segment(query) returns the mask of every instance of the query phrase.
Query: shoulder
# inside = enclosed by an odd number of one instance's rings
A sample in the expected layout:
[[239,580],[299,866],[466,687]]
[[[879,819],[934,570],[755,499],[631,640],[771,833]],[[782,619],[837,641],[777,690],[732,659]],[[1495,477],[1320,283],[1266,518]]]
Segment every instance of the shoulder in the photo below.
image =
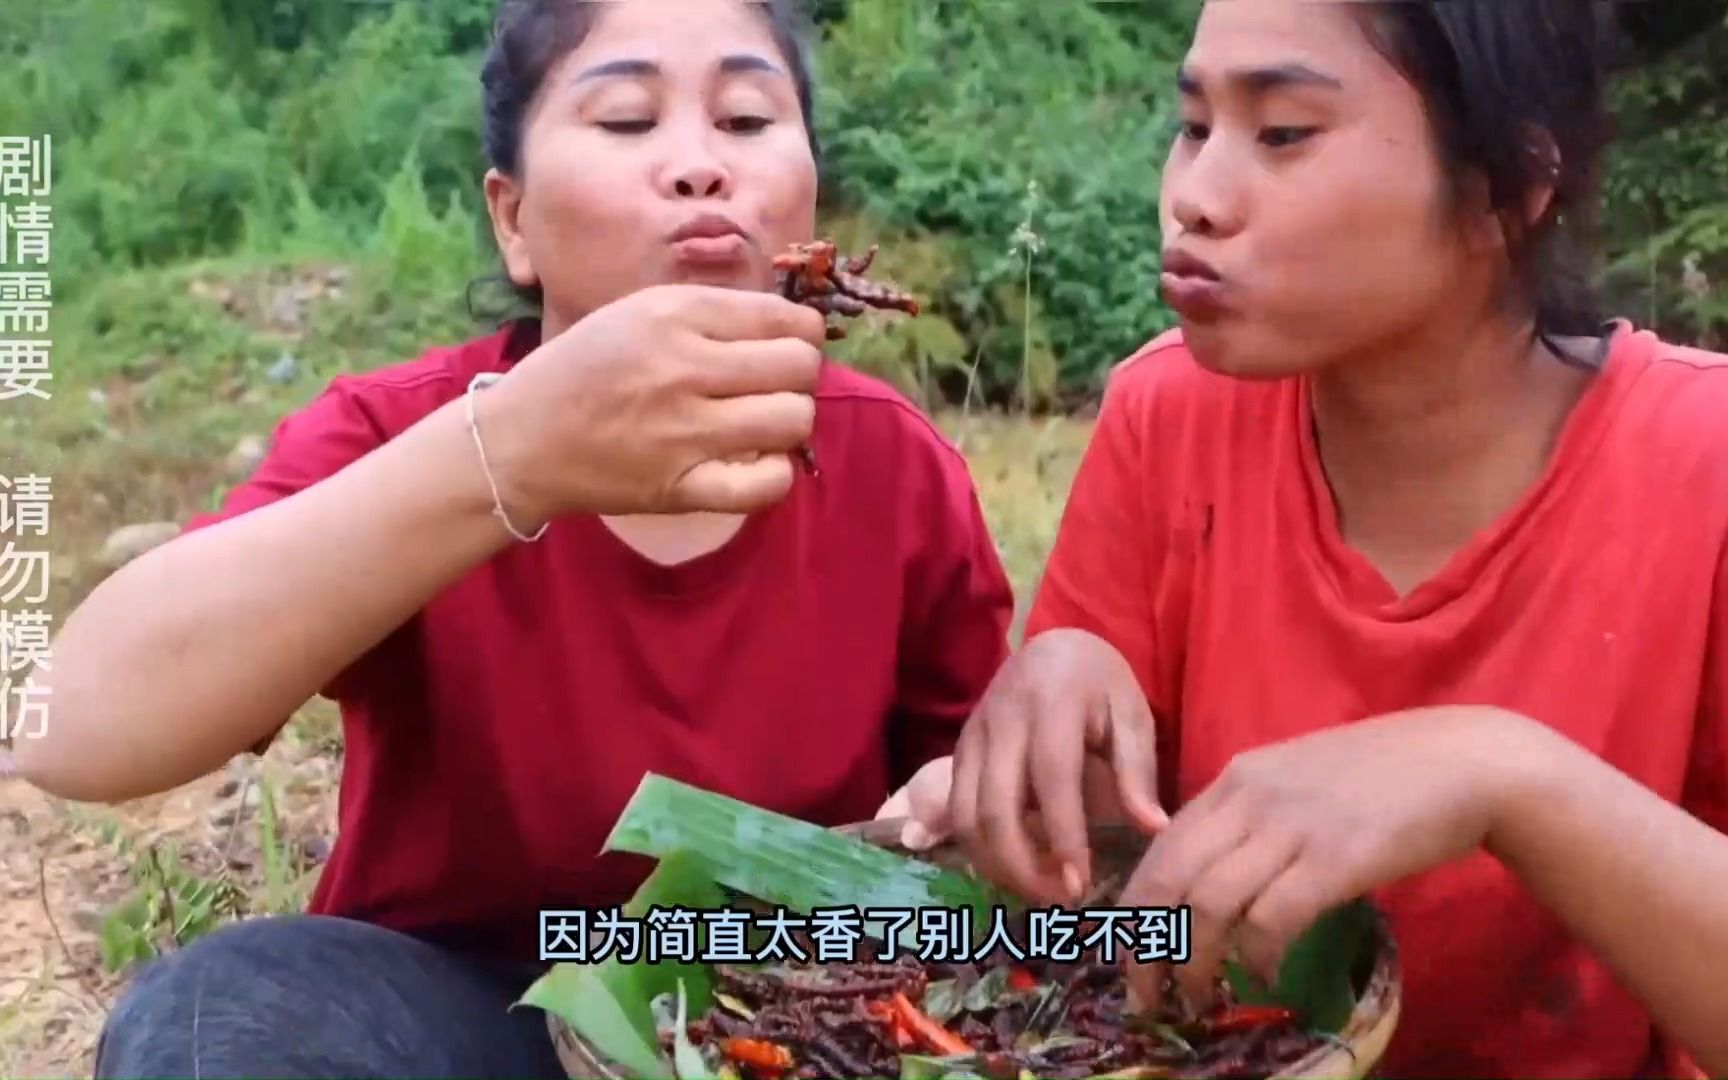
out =
[[818,445],[830,439],[844,443],[848,457],[874,472],[892,471],[889,466],[910,467],[971,488],[968,462],[953,440],[939,427],[934,418],[886,381],[834,360],[826,362],[816,395]]
[[367,370],[336,375],[320,395],[288,420],[301,427],[335,424],[365,425],[382,441],[392,438],[465,391],[472,377],[481,372],[501,372],[524,353],[533,336],[532,325],[518,322],[464,341],[431,346],[416,357]]
[[1275,397],[1277,389],[1285,385],[1289,379],[1247,379],[1214,372],[1201,365],[1187,345],[1180,327],[1161,333],[1111,368],[1106,384],[1105,402],[1119,411],[1133,416],[1156,410],[1165,420],[1186,413]]
[[1292,378],[1248,379],[1206,369],[1188,348],[1179,327],[1158,335],[1109,369],[1097,426],[1099,436],[1174,465],[1194,458],[1209,459],[1233,443],[1246,440],[1247,445],[1262,445],[1265,431],[1296,386]]
[[512,327],[458,344],[431,347],[416,358],[367,371],[337,374],[316,397],[276,422],[263,458],[250,477],[229,492],[221,510],[194,518],[194,526],[206,524],[285,497],[322,480],[377,449],[462,392],[473,373],[502,365],[511,335],[520,329]]
[[1629,378],[1641,392],[1661,396],[1680,395],[1689,400],[1707,400],[1716,404],[1728,396],[1728,354],[1711,351],[1666,340],[1652,332],[1628,327],[1619,348],[1624,354],[1616,358],[1627,365]]
[[1728,355],[1664,340],[1651,331],[1626,327],[1615,344],[1603,389],[1614,421],[1608,426],[1611,439],[1626,450],[1648,456],[1645,465],[1688,462],[1710,466],[1728,478],[1728,396]]

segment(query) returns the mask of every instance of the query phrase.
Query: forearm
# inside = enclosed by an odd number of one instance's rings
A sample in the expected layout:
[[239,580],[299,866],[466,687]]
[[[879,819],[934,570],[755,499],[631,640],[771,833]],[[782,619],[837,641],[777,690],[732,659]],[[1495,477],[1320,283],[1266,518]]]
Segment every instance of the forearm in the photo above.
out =
[[492,500],[459,407],[447,407],[337,474],[285,500],[183,536],[135,560],[104,581],[66,621],[53,646],[53,666],[35,677],[51,688],[45,737],[16,740],[14,752],[23,775],[46,790],[74,799],[114,801],[168,789],[204,774],[262,739],[344,668],[407,620],[444,586],[512,540],[491,512]]
[[1728,1009],[1719,992],[1728,954],[1728,838],[1575,745],[1544,730],[1520,758],[1490,832],[1488,846],[1580,940],[1602,958],[1670,1036],[1691,1052],[1710,1075],[1728,1074]]

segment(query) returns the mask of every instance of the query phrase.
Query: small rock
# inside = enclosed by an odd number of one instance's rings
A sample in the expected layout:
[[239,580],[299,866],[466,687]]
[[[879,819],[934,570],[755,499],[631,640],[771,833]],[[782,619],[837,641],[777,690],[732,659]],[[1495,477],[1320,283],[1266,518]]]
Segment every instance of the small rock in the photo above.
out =
[[283,329],[295,330],[301,326],[300,300],[294,289],[285,289],[277,293],[272,305],[270,315],[272,322]]
[[226,466],[229,473],[234,476],[239,477],[250,475],[263,460],[267,447],[266,439],[257,435],[247,435],[238,442],[226,459]]
[[266,377],[277,384],[285,384],[292,381],[298,374],[298,359],[292,354],[284,352],[277,359],[266,371]]
[[328,859],[331,848],[329,841],[321,836],[313,835],[304,839],[302,843],[302,850],[307,863],[313,865],[321,865]]
[[165,521],[136,524],[124,526],[110,534],[98,556],[98,561],[112,571],[152,549],[178,536],[182,529],[178,523]]

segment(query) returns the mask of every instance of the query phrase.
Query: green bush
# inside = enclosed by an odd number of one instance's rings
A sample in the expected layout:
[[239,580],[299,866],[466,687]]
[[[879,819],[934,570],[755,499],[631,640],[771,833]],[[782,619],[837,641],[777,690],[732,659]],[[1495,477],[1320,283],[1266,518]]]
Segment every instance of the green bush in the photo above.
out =
[[[990,397],[1017,390],[1028,375],[1034,392],[1063,386],[1087,389],[1101,370],[1171,322],[1157,298],[1158,179],[1173,120],[1174,33],[1162,51],[1145,47],[1162,23],[1147,15],[1127,21],[1104,6],[1051,4],[1030,0],[955,0],[941,5],[856,3],[829,35],[823,55],[819,119],[830,158],[830,180],[836,200],[900,229],[951,235],[961,240],[965,261],[933,300],[935,309],[961,327],[978,356],[979,387]],[[1013,240],[1023,224],[1038,238],[1028,281],[1027,249]],[[1184,18],[1177,4],[1169,6],[1164,20]]]
[[[306,258],[363,264],[378,303],[436,305],[392,324],[440,329],[462,324],[465,283],[494,259],[481,196],[479,61],[497,0],[61,0],[0,5],[0,134],[55,135],[55,298],[66,300],[116,274],[237,257],[267,263]],[[1058,405],[1096,389],[1100,372],[1173,321],[1156,294],[1159,177],[1173,129],[1173,69],[1187,41],[1198,0],[1129,4],[1050,3],[1046,0],[811,0],[826,38],[817,55],[818,123],[828,152],[823,221],[850,244],[882,243],[878,269],[927,299],[929,316],[857,335],[838,351],[926,395]],[[1673,335],[1721,345],[1728,333],[1728,174],[1728,27],[1693,21],[1661,37],[1664,54],[1626,81],[1617,98],[1624,132],[1608,178],[1607,232],[1614,308]]]
[[1628,76],[1618,89],[1619,137],[1604,184],[1609,209],[1604,236],[1611,257],[1610,294],[1617,309],[1676,338],[1697,340],[1708,347],[1728,347],[1728,292],[1719,284],[1728,280],[1728,73],[1728,23],[1687,39],[1655,63]]

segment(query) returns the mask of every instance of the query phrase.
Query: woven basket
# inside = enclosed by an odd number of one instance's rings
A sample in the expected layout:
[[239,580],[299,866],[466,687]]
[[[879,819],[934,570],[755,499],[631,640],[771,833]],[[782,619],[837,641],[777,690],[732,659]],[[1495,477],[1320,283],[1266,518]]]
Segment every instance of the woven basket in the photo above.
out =
[[[1370,1076],[1387,1048],[1399,1020],[1401,976],[1397,946],[1383,918],[1376,911],[1374,923],[1374,961],[1355,1010],[1335,1044],[1323,1045],[1276,1076],[1281,1080],[1362,1080]],[[631,1078],[554,1014],[546,1014],[558,1057],[570,1078],[602,1080],[648,1080],[652,1078]],[[954,869],[965,869],[967,864],[957,845],[947,843],[928,851],[910,852],[899,843],[901,820],[887,820],[848,825],[835,830],[900,853]],[[1094,859],[1101,875],[1117,874],[1135,866],[1145,852],[1146,839],[1126,828],[1106,827],[1093,832]]]

